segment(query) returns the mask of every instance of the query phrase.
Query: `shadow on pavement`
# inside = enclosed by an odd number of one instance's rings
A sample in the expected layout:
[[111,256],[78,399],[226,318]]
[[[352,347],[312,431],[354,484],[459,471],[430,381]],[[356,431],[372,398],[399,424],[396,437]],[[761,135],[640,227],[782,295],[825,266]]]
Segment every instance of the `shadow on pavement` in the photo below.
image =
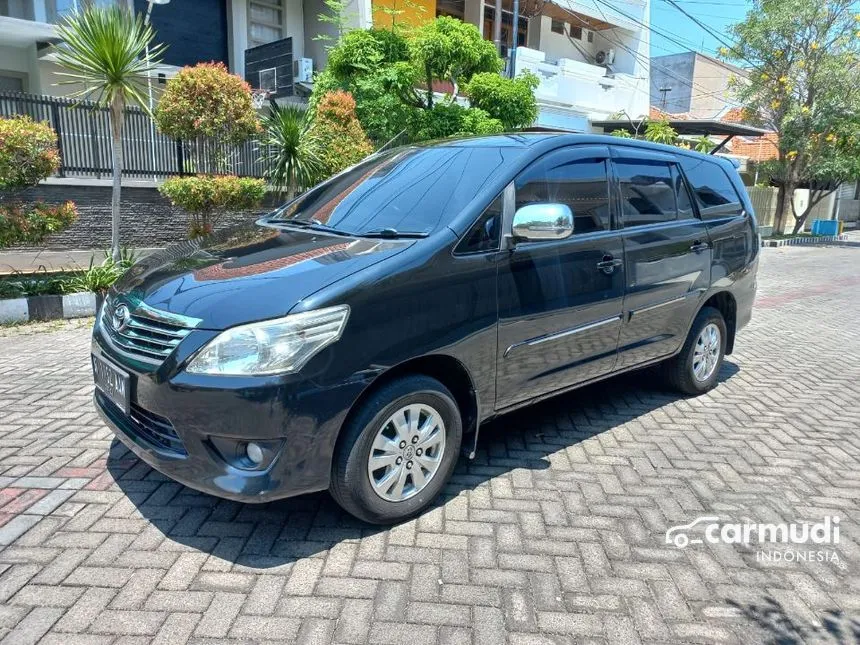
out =
[[740,611],[743,617],[755,624],[769,645],[791,645],[814,642],[818,643],[851,644],[860,642],[860,620],[845,615],[842,610],[830,609],[824,611],[820,625],[814,625],[791,618],[781,604],[769,595],[759,604],[741,604],[729,599],[726,604]]
[[[342,541],[370,537],[389,529],[365,524],[342,511],[325,491],[260,505],[241,503],[214,497],[173,481],[149,467],[115,439],[108,454],[107,467],[113,478],[141,514],[168,539],[239,565],[259,570],[282,566],[331,548]],[[609,379],[533,405],[485,424],[481,428],[475,460],[462,456],[451,480],[436,503],[418,519],[419,523],[441,521],[437,509],[463,492],[516,469],[540,471],[550,468],[550,455],[681,399],[678,394],[659,389],[653,370],[644,370]],[[727,380],[740,370],[726,359],[720,373],[720,382]],[[471,449],[472,436],[464,437],[464,455]]]

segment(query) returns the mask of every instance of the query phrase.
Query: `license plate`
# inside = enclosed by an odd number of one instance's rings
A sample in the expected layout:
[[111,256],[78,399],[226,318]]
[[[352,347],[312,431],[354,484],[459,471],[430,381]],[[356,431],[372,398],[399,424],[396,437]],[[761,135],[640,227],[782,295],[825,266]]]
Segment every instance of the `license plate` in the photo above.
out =
[[92,355],[94,379],[95,386],[122,410],[127,415],[130,411],[130,379],[129,374],[95,355]]

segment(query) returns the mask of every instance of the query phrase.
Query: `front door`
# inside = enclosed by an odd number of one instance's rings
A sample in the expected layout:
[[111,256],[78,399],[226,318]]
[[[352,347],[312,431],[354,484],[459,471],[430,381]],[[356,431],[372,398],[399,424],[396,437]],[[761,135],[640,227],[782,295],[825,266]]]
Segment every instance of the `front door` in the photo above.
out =
[[[623,252],[620,231],[614,230],[608,177],[609,151],[604,145],[566,148],[548,153],[525,170],[515,181],[515,209],[531,204],[560,203],[568,205],[574,216],[574,233],[566,239],[530,242],[511,242],[510,256],[499,265],[499,330],[496,409],[502,408],[606,374],[614,368],[621,317],[624,281]],[[506,232],[510,234],[510,218],[506,218]]]
[[673,156],[617,146],[613,151],[623,221],[626,275],[626,286],[624,302],[624,323],[619,344],[618,368],[627,368],[671,354],[683,344],[690,324],[710,283],[712,250],[706,224],[694,214],[689,191]]

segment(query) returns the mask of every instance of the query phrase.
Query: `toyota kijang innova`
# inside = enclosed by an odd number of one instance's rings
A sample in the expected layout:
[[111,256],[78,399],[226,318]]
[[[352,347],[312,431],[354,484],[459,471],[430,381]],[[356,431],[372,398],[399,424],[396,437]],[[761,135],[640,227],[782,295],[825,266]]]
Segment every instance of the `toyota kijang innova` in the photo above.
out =
[[130,269],[108,295],[95,325],[92,344],[96,407],[120,440],[150,466],[193,488],[234,500],[262,502],[328,488],[345,510],[371,523],[391,523],[421,512],[441,492],[456,465],[464,435],[488,419],[543,398],[626,371],[661,362],[668,382],[689,396],[714,388],[724,356],[731,353],[737,332],[749,321],[756,287],[758,248],[755,217],[737,172],[728,161],[678,149],[610,137],[560,134],[514,134],[442,142],[379,153],[306,193],[251,226],[184,243],[148,257]]

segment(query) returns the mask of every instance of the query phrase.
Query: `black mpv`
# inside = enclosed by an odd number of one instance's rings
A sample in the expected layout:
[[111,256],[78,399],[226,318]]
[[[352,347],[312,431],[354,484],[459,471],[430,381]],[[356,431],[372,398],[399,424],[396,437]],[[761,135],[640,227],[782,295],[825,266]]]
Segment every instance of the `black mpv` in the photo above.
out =
[[263,502],[327,488],[347,511],[369,522],[391,523],[418,513],[433,501],[453,472],[465,433],[475,433],[482,422],[535,401],[626,371],[661,362],[669,382],[686,395],[706,392],[715,385],[724,355],[731,353],[737,331],[751,319],[759,248],[753,211],[737,172],[728,161],[674,148],[602,136],[555,134],[514,134],[402,148],[378,154],[318,186],[253,225],[171,247],[134,265],[107,295],[92,336],[96,407],[121,441],[152,467],[191,487],[233,500]]

